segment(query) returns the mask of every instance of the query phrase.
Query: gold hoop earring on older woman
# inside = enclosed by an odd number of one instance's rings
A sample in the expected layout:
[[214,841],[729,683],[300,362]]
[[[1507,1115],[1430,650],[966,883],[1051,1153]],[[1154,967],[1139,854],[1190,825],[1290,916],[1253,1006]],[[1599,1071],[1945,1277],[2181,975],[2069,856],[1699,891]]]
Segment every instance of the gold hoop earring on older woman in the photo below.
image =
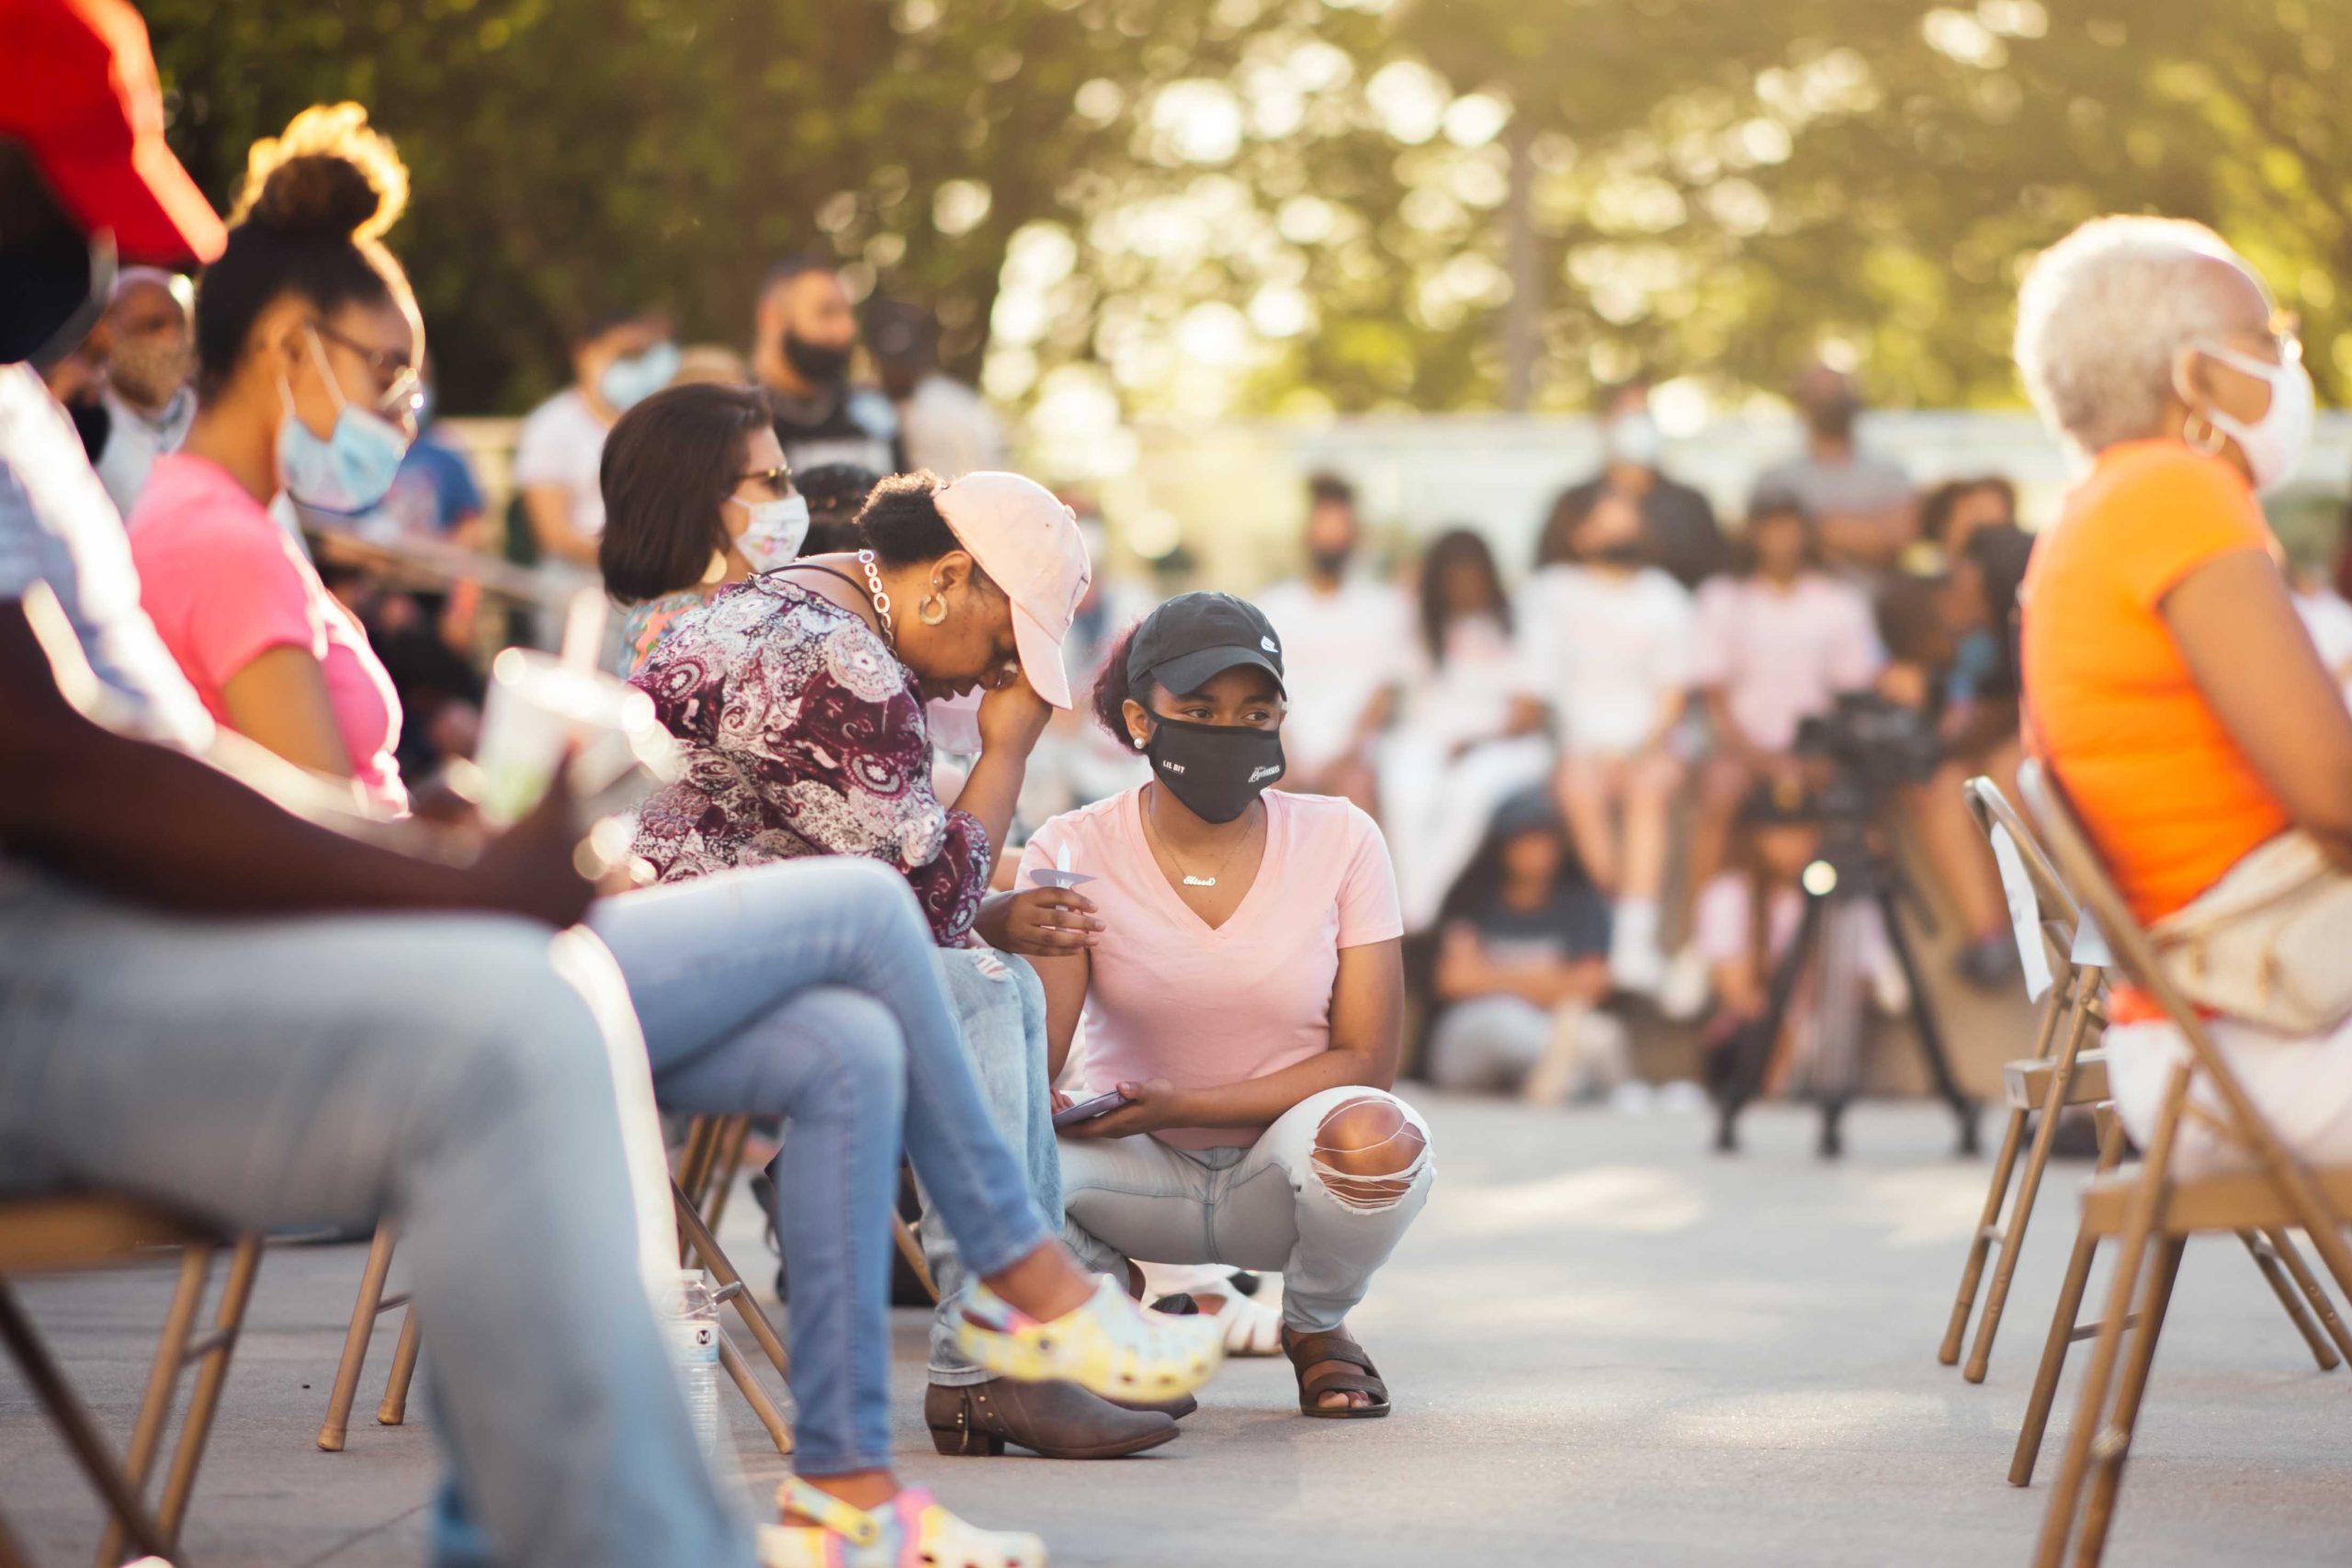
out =
[[2208,455],[2219,455],[2227,444],[2228,436],[2202,414],[2192,409],[2185,416],[2182,432],[2184,441]]

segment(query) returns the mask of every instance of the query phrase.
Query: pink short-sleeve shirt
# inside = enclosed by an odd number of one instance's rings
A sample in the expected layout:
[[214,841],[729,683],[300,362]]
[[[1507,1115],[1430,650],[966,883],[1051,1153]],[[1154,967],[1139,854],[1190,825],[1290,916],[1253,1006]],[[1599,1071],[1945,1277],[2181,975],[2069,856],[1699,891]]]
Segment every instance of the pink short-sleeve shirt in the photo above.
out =
[[[1156,864],[1143,833],[1139,787],[1052,819],[1037,831],[1023,853],[1022,885],[1067,852],[1067,868],[1096,877],[1083,887],[1107,925],[1091,953],[1080,1097],[1107,1091],[1118,1082],[1160,1077],[1182,1089],[1222,1087],[1283,1070],[1329,1048],[1330,1009],[1340,949],[1396,939],[1403,928],[1385,841],[1372,818],[1346,799],[1269,790],[1267,847],[1251,888],[1225,924],[1213,930],[1183,902]],[[1245,1129],[1175,1129],[1156,1134],[1172,1145],[1193,1149],[1252,1144],[1257,1134]]]
[[209,460],[181,453],[159,458],[127,525],[143,606],[165,646],[217,722],[230,724],[222,694],[228,681],[261,654],[278,646],[301,647],[320,661],[334,712],[357,781],[376,806],[396,815],[408,804],[394,755],[401,715],[393,685],[357,621],[332,596],[295,544],[227,471]]

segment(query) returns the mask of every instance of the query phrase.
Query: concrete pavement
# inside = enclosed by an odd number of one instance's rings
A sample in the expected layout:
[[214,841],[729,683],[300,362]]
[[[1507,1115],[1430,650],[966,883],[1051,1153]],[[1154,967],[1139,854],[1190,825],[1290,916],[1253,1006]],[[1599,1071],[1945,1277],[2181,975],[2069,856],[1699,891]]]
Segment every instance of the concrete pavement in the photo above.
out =
[[[1435,1200],[1354,1323],[1390,1381],[1399,1412],[1383,1423],[1301,1420],[1285,1363],[1238,1362],[1211,1389],[1181,1440],[1156,1454],[1104,1464],[935,1457],[919,1424],[920,1318],[899,1314],[898,1413],[905,1472],[978,1521],[1041,1529],[1059,1567],[1477,1564],[2022,1564],[2047,1495],[2005,1485],[2007,1460],[2072,1227],[2080,1166],[2054,1169],[1987,1384],[1973,1388],[1932,1360],[1986,1167],[1951,1158],[1951,1122],[1939,1106],[1863,1105],[1849,1118],[1846,1162],[1816,1164],[1808,1115],[1770,1106],[1752,1114],[1743,1157],[1708,1156],[1703,1121],[1429,1098],[1441,1170]],[[2233,1242],[2190,1247],[2124,1490],[2110,1560],[2120,1564],[2339,1563],[2352,1558],[2352,1502],[2339,1461],[2352,1373],[2320,1374]],[[435,1458],[420,1400],[404,1429],[372,1423],[394,1324],[380,1328],[348,1451],[328,1456],[311,1447],[363,1249],[280,1248],[268,1258],[188,1531],[190,1563],[374,1565],[419,1563]],[[115,1432],[126,1427],[169,1280],[152,1272],[32,1283],[24,1294]],[[42,1563],[85,1561],[95,1540],[95,1508],[11,1374],[0,1371],[0,1506]],[[781,1466],[729,1395],[748,1491],[762,1497]],[[729,1245],[747,1266],[763,1256],[739,1202]],[[2072,1409],[2070,1379],[2043,1461],[2045,1482]]]

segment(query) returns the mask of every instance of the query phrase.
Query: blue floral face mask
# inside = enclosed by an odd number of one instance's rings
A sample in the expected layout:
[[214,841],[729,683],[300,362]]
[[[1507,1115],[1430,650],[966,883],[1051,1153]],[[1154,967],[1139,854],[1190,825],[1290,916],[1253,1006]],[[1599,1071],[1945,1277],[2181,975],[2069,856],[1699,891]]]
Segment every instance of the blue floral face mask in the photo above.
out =
[[597,392],[616,412],[625,412],[670,383],[678,371],[682,360],[681,350],[667,341],[653,344],[637,354],[615,359],[604,368],[597,379]]
[[290,387],[281,375],[281,391],[287,410],[277,432],[277,451],[279,477],[289,497],[300,505],[327,513],[356,514],[373,509],[388,493],[410,443],[402,430],[382,416],[349,401],[341,389],[315,330],[305,328],[321,374],[340,409],[331,436],[322,440],[296,414]]

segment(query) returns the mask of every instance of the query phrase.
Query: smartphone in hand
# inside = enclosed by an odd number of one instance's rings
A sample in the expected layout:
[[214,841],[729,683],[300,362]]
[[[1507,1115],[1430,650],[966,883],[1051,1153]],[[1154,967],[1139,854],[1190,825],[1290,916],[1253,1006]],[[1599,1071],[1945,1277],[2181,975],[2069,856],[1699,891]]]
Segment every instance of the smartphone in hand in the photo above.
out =
[[1128,1103],[1125,1097],[1114,1090],[1071,1105],[1055,1113],[1052,1123],[1057,1129],[1064,1129],[1104,1116]]

